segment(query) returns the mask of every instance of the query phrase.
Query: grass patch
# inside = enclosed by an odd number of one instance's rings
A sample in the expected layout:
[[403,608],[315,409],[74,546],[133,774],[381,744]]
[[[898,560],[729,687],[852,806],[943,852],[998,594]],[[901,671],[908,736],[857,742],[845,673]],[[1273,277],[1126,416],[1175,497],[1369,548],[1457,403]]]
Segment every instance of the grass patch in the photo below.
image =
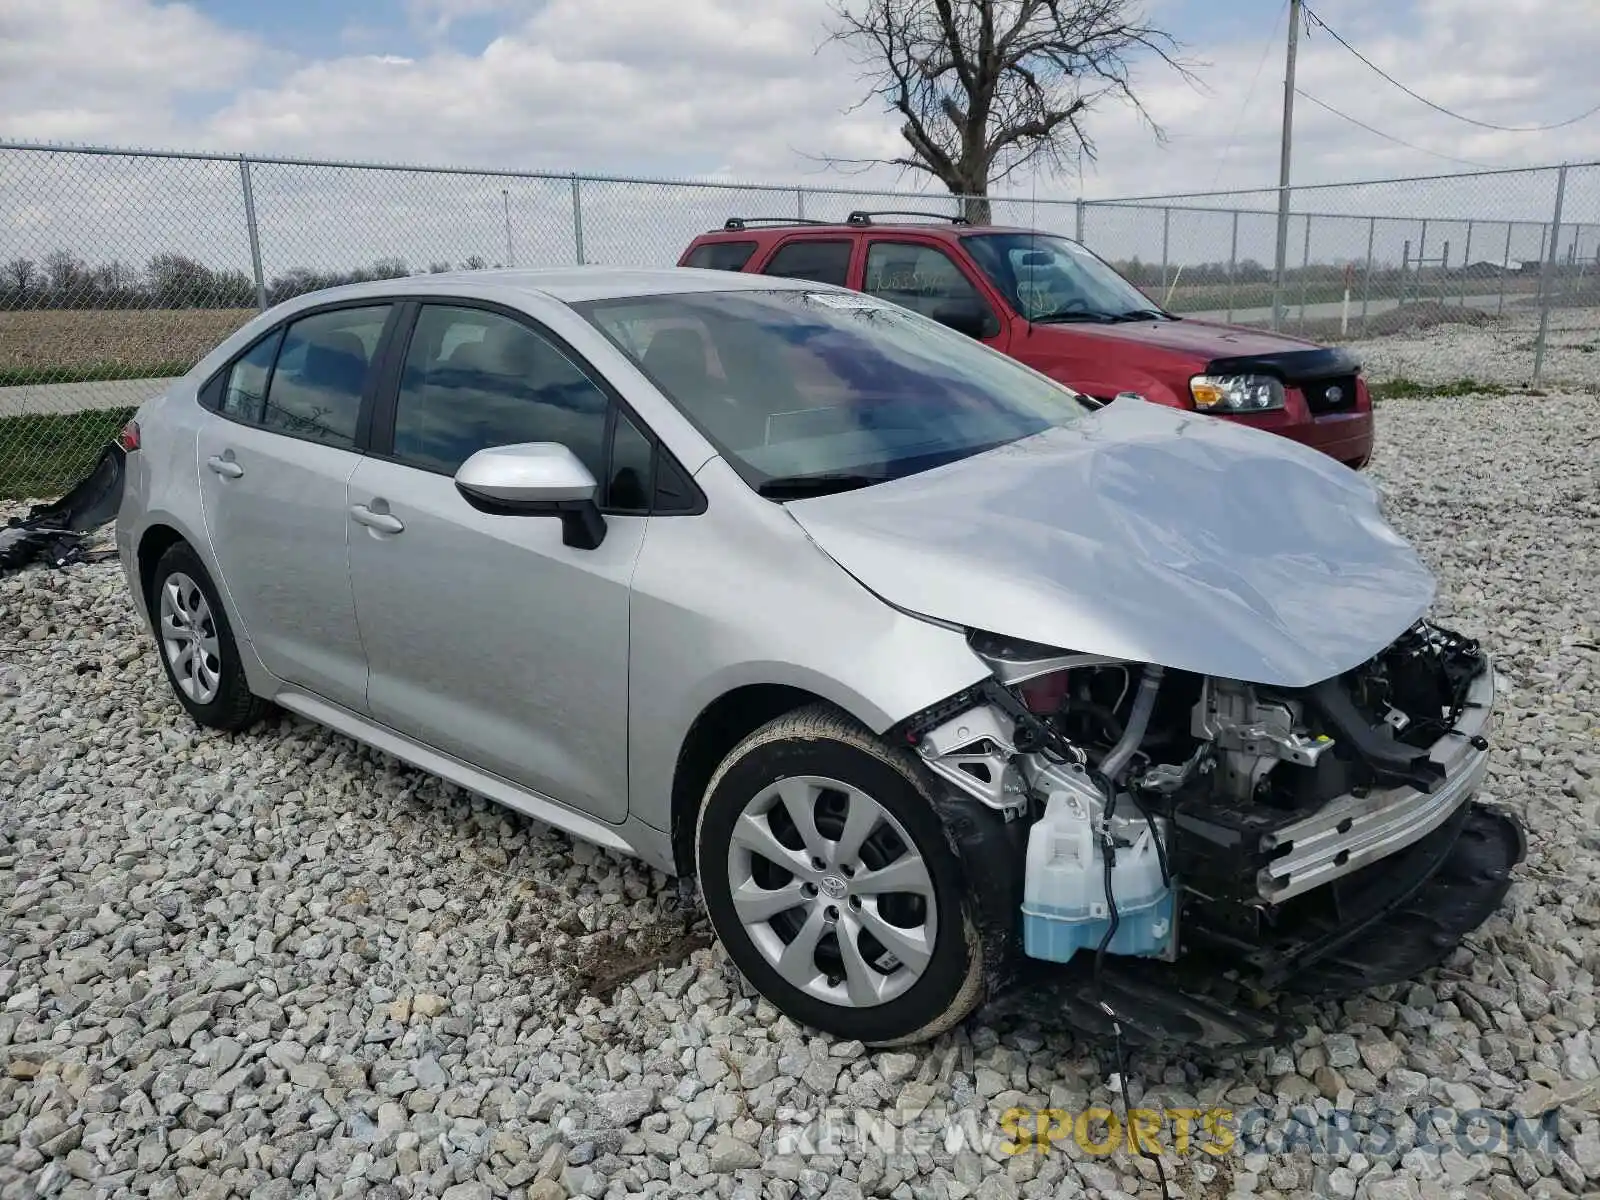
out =
[[1503,385],[1466,378],[1440,383],[1424,383],[1405,378],[1400,378],[1368,385],[1374,398],[1379,400],[1394,399],[1445,398],[1467,394],[1495,396],[1523,394]]
[[47,499],[56,497],[90,470],[106,443],[112,439],[136,410],[132,407],[61,414],[30,414],[0,419],[0,499]]
[[194,363],[174,360],[149,363],[102,362],[59,366],[0,366],[0,388],[18,386],[176,377],[186,373]]

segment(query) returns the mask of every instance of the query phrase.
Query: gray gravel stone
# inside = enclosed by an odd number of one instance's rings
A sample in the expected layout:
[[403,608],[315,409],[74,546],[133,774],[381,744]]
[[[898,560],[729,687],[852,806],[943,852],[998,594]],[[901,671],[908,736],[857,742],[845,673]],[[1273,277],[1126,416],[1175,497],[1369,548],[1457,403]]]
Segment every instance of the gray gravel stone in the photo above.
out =
[[655,1095],[653,1091],[641,1088],[602,1093],[594,1099],[594,1108],[597,1116],[607,1124],[619,1129],[630,1127],[638,1123],[655,1106]]
[[711,1170],[718,1173],[728,1173],[736,1170],[753,1168],[761,1166],[761,1156],[755,1147],[725,1134],[713,1143],[706,1158]]
[[[938,1200],[1074,1194],[1156,1197],[1146,1161],[952,1152],[942,1142],[961,1105],[1121,1109],[1091,1050],[1044,1022],[980,1018],[927,1045],[884,1052],[816,1036],[729,985],[719,949],[643,969],[607,995],[587,995],[573,983],[593,955],[700,915],[692,894],[638,864],[586,847],[281,712],[234,737],[197,730],[172,700],[113,563],[0,578],[0,1074],[0,1194],[26,1196],[426,1196],[564,1195]],[[1130,1081],[1136,1104],[1259,1109],[1281,1135],[1291,1103],[1312,1122],[1341,1109],[1413,1140],[1428,1109],[1474,1107],[1555,1122],[1551,1146],[1382,1150],[1361,1140],[1319,1159],[1277,1151],[1184,1159],[1184,1194],[1369,1197],[1373,1200],[1580,1195],[1600,1189],[1600,1072],[1594,981],[1600,968],[1600,757],[1593,731],[1600,704],[1600,402],[1588,394],[1383,401],[1373,478],[1390,518],[1440,575],[1438,618],[1486,641],[1502,678],[1485,799],[1517,810],[1529,825],[1529,854],[1503,909],[1438,971],[1395,988],[1295,1010],[1308,1032],[1292,1047],[1217,1061],[1136,1062]],[[824,1111],[932,1124],[931,1150],[900,1162],[852,1139],[833,1160],[796,1152],[782,1140]],[[1454,379],[1494,356],[1454,333],[1415,340]]]

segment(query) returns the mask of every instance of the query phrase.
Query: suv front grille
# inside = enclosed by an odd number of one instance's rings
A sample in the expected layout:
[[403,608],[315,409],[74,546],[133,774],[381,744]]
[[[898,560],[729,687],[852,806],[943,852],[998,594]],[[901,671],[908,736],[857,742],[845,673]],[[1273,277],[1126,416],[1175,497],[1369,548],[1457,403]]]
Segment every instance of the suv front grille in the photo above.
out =
[[1299,385],[1309,409],[1312,413],[1320,413],[1344,411],[1354,407],[1357,394],[1357,381],[1354,375],[1303,381]]

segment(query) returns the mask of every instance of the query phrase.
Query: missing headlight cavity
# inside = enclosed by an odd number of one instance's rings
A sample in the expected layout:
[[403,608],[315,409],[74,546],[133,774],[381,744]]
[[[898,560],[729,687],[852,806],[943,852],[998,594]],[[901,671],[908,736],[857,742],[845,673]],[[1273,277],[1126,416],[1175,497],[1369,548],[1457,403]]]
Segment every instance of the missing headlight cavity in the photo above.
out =
[[[1420,621],[1369,662],[1308,688],[1271,687],[1158,668],[974,633],[968,642],[991,666],[995,678],[906,726],[903,734],[930,771],[954,787],[947,811],[973,802],[1024,842],[1021,895],[1009,916],[1031,958],[1070,963],[1089,953],[1171,962],[1205,954],[1253,971],[1283,971],[1308,945],[1327,946],[1343,938],[1329,913],[1385,912],[1381,887],[1353,884],[1399,870],[1412,891],[1451,862],[1451,840],[1481,776],[1493,671],[1475,641]],[[1408,847],[1432,846],[1429,855],[1408,855]]]

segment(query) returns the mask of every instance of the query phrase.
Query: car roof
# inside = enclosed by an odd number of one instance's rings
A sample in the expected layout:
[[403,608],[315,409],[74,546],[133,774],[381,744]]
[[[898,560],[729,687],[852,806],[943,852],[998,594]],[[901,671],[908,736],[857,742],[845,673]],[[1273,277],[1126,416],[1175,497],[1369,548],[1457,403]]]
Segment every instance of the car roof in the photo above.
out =
[[871,224],[831,223],[758,224],[732,229],[722,227],[699,234],[694,242],[713,241],[745,241],[795,235],[837,237],[841,235],[866,235],[876,233],[912,233],[950,240],[957,240],[978,235],[1007,234],[1065,237],[1069,235],[1023,227],[934,223],[930,222],[903,222],[895,223],[876,221]]
[[424,295],[435,292],[488,299],[514,300],[517,295],[538,294],[564,303],[713,291],[770,290],[840,290],[821,283],[689,267],[629,268],[601,266],[572,266],[549,268],[509,268],[439,272],[337,286],[297,297],[320,304],[350,299],[378,299],[401,295]]

